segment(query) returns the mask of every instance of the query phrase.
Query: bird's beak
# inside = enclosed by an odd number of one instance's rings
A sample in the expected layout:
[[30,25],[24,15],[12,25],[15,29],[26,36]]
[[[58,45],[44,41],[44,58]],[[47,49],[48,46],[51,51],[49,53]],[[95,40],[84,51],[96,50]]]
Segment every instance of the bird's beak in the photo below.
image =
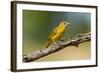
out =
[[69,25],[71,23],[66,23]]

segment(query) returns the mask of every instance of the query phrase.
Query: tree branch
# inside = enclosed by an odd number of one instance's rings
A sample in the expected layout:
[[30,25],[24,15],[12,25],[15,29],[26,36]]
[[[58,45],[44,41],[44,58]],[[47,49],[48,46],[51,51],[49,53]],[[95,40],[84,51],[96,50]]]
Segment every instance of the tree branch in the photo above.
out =
[[77,35],[74,37],[70,39],[66,40],[65,40],[59,45],[53,45],[47,48],[41,49],[38,50],[33,52],[30,54],[26,56],[23,56],[23,61],[26,62],[31,62],[38,59],[48,55],[56,52],[60,50],[65,48],[66,47],[70,46],[74,46],[78,47],[79,44],[83,42],[90,41],[91,39],[91,33],[89,32],[90,33],[81,34]]

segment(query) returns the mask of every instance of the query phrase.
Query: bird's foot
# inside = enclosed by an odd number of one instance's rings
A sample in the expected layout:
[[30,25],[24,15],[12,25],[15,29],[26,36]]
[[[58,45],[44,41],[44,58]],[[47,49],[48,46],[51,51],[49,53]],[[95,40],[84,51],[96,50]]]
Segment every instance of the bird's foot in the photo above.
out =
[[55,42],[54,40],[54,43],[56,46],[60,46],[60,44]]
[[56,46],[60,46],[62,45],[58,43],[56,44],[54,45]]

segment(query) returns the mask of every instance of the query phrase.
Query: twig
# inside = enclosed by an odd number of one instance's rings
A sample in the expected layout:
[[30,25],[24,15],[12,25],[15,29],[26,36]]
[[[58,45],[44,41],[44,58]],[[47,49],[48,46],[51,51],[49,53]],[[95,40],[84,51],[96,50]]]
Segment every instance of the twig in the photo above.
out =
[[78,47],[79,44],[83,42],[90,41],[91,39],[91,33],[90,32],[88,33],[76,35],[74,38],[66,40],[65,40],[59,45],[53,45],[47,48],[36,50],[38,51],[35,51],[28,55],[24,56],[23,57],[23,61],[26,62],[31,62],[38,59],[48,55],[56,52],[60,50],[65,48],[66,47],[70,46],[74,46]]

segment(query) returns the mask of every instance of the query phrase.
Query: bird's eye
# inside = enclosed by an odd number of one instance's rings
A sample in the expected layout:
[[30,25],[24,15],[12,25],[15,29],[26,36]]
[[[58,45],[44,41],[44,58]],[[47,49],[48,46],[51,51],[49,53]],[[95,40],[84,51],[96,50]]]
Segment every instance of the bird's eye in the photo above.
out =
[[65,25],[67,23],[62,23]]

